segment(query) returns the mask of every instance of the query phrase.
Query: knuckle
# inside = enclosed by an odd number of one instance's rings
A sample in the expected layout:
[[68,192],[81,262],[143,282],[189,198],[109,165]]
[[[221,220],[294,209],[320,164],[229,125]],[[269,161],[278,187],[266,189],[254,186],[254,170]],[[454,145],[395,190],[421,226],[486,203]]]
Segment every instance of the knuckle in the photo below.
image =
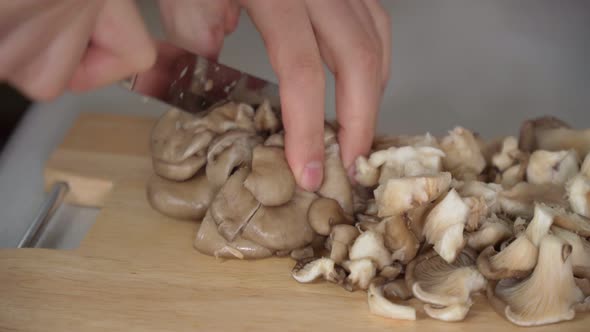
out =
[[375,71],[379,69],[381,64],[381,54],[379,45],[376,43],[370,42],[368,38],[355,49],[354,60],[357,65],[364,70],[369,71]]

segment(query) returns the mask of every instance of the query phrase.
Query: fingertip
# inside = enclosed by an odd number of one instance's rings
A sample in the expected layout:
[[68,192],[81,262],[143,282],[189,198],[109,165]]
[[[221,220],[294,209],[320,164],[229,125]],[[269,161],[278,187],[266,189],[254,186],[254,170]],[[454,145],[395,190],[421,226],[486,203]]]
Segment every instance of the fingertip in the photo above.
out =
[[300,186],[304,189],[308,191],[314,192],[318,190],[322,184],[323,176],[323,163],[317,160],[307,162],[304,167],[299,178],[300,178]]
[[324,149],[323,140],[298,140],[296,136],[294,139],[287,134],[285,144],[285,150],[287,159],[298,186],[307,191],[314,192],[318,190],[323,182],[324,170]]

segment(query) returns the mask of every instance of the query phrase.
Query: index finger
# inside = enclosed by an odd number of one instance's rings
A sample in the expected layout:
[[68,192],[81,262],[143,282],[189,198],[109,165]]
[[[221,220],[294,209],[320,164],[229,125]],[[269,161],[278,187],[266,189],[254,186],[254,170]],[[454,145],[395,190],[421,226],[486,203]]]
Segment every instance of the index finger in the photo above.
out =
[[285,130],[285,147],[287,159],[297,181],[300,186],[307,190],[314,191],[321,185],[323,174],[324,146],[323,142],[325,82],[322,62],[313,29],[303,2],[295,0],[272,1],[260,0],[248,0],[242,2],[263,38],[272,66],[277,74],[279,81],[282,113]]

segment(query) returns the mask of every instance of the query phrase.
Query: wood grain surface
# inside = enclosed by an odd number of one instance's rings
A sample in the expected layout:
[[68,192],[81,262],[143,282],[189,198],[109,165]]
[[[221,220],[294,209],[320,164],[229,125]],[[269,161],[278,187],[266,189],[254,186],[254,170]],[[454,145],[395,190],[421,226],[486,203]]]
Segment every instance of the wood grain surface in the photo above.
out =
[[419,310],[416,322],[390,320],[369,314],[365,292],[349,293],[338,286],[326,283],[300,284],[291,278],[290,271],[294,262],[287,258],[276,258],[257,261],[221,261],[198,253],[191,246],[198,223],[174,220],[161,215],[150,208],[145,198],[145,182],[152,172],[146,141],[154,119],[113,115],[83,114],[47,163],[46,174],[47,185],[60,180],[68,181],[72,187],[68,200],[79,204],[102,207],[100,215],[79,249],[68,251],[40,249],[0,249],[0,330],[14,331],[359,331],[504,331],[590,331],[590,314],[578,314],[574,321],[535,328],[519,328],[507,322],[490,309],[484,296],[478,296],[466,320],[460,323],[446,323],[429,319]]

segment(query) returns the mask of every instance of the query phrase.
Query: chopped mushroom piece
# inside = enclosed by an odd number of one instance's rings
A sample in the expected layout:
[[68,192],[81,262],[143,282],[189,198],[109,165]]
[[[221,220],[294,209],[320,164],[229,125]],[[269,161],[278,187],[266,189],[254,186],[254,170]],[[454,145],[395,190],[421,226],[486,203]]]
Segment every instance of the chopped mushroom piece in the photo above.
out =
[[573,211],[585,217],[590,217],[590,179],[580,173],[567,183],[566,188],[569,202]]
[[399,215],[409,210],[420,206],[436,199],[449,188],[451,181],[451,177],[450,173],[444,172],[436,175],[415,177],[410,177],[391,179],[377,188],[374,192],[378,210],[378,216],[383,217]]
[[546,132],[549,132],[555,129],[564,128],[569,128],[569,125],[556,117],[547,116],[525,121],[521,126],[519,140],[519,149],[526,152],[531,152],[538,149],[542,149],[538,143],[539,136],[543,136]]
[[583,302],[584,298],[581,290],[577,287],[573,276],[570,256],[572,247],[554,235],[547,235],[541,240],[538,262],[532,274],[526,280],[516,281],[508,279],[489,286],[487,294],[493,307],[514,324],[522,326],[532,326],[548,324],[573,319],[575,315],[574,305]]
[[184,181],[193,177],[206,163],[206,157],[201,150],[197,154],[177,163],[170,163],[155,159],[152,160],[153,169],[156,174],[166,179],[177,181]]
[[527,222],[525,219],[518,217],[517,217],[513,224],[513,232],[515,236],[517,236],[525,231],[527,227]]
[[222,105],[215,107],[206,113],[205,116],[200,117],[196,117],[181,124],[184,130],[200,131],[203,130],[208,130],[218,134],[224,133],[230,130],[240,129],[252,132],[255,132],[254,119],[254,110],[249,104],[229,102]]
[[542,203],[553,206],[565,207],[569,207],[563,186],[552,184],[533,184],[526,182],[521,182],[510,189],[501,192],[498,197],[499,203],[503,212],[509,215],[527,218],[531,218],[533,215],[535,203]]
[[[404,279],[399,279],[387,282],[383,287],[383,293],[386,298],[398,298],[402,300],[407,300],[413,297],[413,295],[410,289],[408,289],[407,285]],[[391,277],[386,279],[391,280]]]
[[378,184],[379,178],[380,173],[378,167],[371,165],[367,159],[363,156],[359,156],[355,163],[356,171],[355,176],[355,180],[361,185],[367,187],[372,187]]
[[393,280],[399,276],[402,272],[403,270],[403,266],[399,263],[393,263],[392,265],[384,267],[379,273],[379,276],[387,279],[388,280]]
[[340,224],[351,224],[355,221],[350,217],[346,216],[338,202],[329,198],[317,198],[311,205],[308,212],[308,219],[311,226],[315,232],[321,235],[330,235],[333,226]]
[[349,273],[345,281],[345,287],[350,290],[360,289],[365,290],[368,288],[371,281],[376,275],[377,269],[377,265],[371,259],[367,258],[361,259],[344,261],[342,265]]
[[504,139],[502,143],[501,151],[492,157],[492,164],[496,167],[503,172],[515,163],[522,156],[522,152],[518,148],[518,141],[514,136],[509,136]]
[[557,128],[541,131],[536,134],[536,148],[539,149],[554,151],[572,149],[576,151],[580,156],[584,156],[590,152],[590,129],[578,130],[563,127],[561,128]]
[[348,253],[351,246],[356,238],[360,234],[356,227],[351,225],[345,224],[340,224],[334,226],[326,243],[329,248],[330,252],[330,258],[339,264],[348,258]]
[[553,210],[551,211],[554,215],[554,224],[558,226],[571,231],[581,236],[586,237],[590,237],[590,219],[575,213],[571,213],[562,208],[558,206],[551,206]]
[[493,246],[510,237],[513,233],[509,225],[503,220],[494,215],[484,220],[481,227],[475,232],[467,235],[467,245],[472,248],[479,251],[489,246]]
[[454,261],[456,256],[465,245],[465,241],[463,237],[463,230],[468,217],[469,208],[457,193],[454,188],[446,196],[427,215],[423,232],[427,242],[434,245],[434,250],[444,259],[448,262]]
[[254,116],[254,124],[257,132],[262,132],[272,134],[276,133],[280,127],[280,122],[277,116],[272,109],[268,100],[264,100],[262,104],[258,107]]
[[359,235],[351,247],[349,253],[350,260],[359,260],[365,258],[369,259],[376,263],[377,267],[381,269],[391,264],[393,260],[390,253],[384,244],[384,240],[383,235],[375,231],[369,230]]
[[384,234],[384,241],[385,245],[392,253],[392,260],[401,262],[401,263],[406,264],[413,259],[416,255],[420,246],[420,243],[414,234],[410,230],[407,225],[406,220],[403,216],[398,216],[396,217],[388,217],[382,221],[385,225]]
[[323,182],[318,192],[320,196],[336,200],[342,208],[345,214],[349,215],[353,215],[352,189],[347,172],[344,167],[340,158],[340,149],[338,144],[333,144],[326,147],[325,155],[324,176]]
[[489,212],[497,212],[500,210],[500,206],[498,202],[498,198],[499,194],[502,190],[502,186],[498,184],[494,183],[487,183],[479,181],[468,181],[460,183],[455,183],[454,187],[457,191],[461,197],[480,197],[484,199],[486,203],[487,208]]
[[320,277],[330,282],[337,283],[341,283],[346,276],[344,271],[339,267],[329,258],[313,258],[304,259],[298,262],[294,267],[292,271],[292,275],[295,280],[301,283],[309,283],[314,281]]
[[566,151],[552,151],[538,150],[532,153],[528,161],[527,169],[526,173],[527,181],[533,184],[552,184],[563,185],[571,178],[578,173],[578,167],[579,161],[576,152],[572,150]]
[[465,224],[465,231],[470,232],[476,231],[479,227],[484,218],[488,216],[490,211],[484,197],[467,197],[463,198],[464,203],[467,205],[469,210],[466,223]]
[[296,187],[295,180],[287,162],[283,150],[275,147],[267,147],[260,145],[255,147],[252,153],[252,171],[244,181],[244,185],[260,203],[266,206],[277,206],[285,204],[293,197]]
[[587,153],[585,157],[582,164],[580,171],[580,174],[586,177],[586,178],[590,178],[590,153]]
[[383,150],[393,147],[413,146],[417,147],[422,146],[428,146],[436,148],[440,148],[436,138],[429,133],[424,134],[426,135],[406,136],[407,135],[394,136],[387,136],[383,135],[375,137],[373,144],[372,149],[376,151]]
[[409,176],[434,175],[442,171],[442,158],[446,155],[439,149],[427,146],[419,147],[409,146],[399,147],[400,148],[393,147],[386,150],[377,151],[372,153],[369,159],[369,165],[376,168],[381,167],[381,175],[378,182],[381,184],[391,178],[397,178]]
[[379,278],[370,283],[367,293],[370,312],[376,315],[392,319],[416,320],[416,312],[415,308],[411,306],[395,304],[386,298],[383,293],[383,283],[385,282],[383,278]]
[[590,242],[587,240],[574,233],[564,229],[556,226],[552,226],[551,229],[554,235],[560,238],[565,241],[572,246],[571,259],[571,264],[575,271],[581,269],[586,269],[590,268]]
[[501,184],[503,188],[512,188],[517,184],[524,181],[528,164],[528,158],[526,160],[510,167],[503,172],[501,178]]
[[466,249],[459,254],[454,262],[448,263],[432,250],[419,256],[408,265],[406,273],[406,283],[416,298],[426,303],[424,310],[433,318],[453,321],[462,320],[471,306],[471,294],[485,289],[486,279],[480,274],[475,266],[476,252]]
[[441,147],[446,155],[443,159],[444,168],[452,173],[454,177],[462,180],[473,179],[485,169],[486,162],[480,149],[479,145],[472,132],[462,127],[456,127],[445,137],[441,141]]
[[303,248],[292,250],[290,253],[290,257],[295,260],[298,261],[308,258],[314,257],[314,249],[311,245]]

